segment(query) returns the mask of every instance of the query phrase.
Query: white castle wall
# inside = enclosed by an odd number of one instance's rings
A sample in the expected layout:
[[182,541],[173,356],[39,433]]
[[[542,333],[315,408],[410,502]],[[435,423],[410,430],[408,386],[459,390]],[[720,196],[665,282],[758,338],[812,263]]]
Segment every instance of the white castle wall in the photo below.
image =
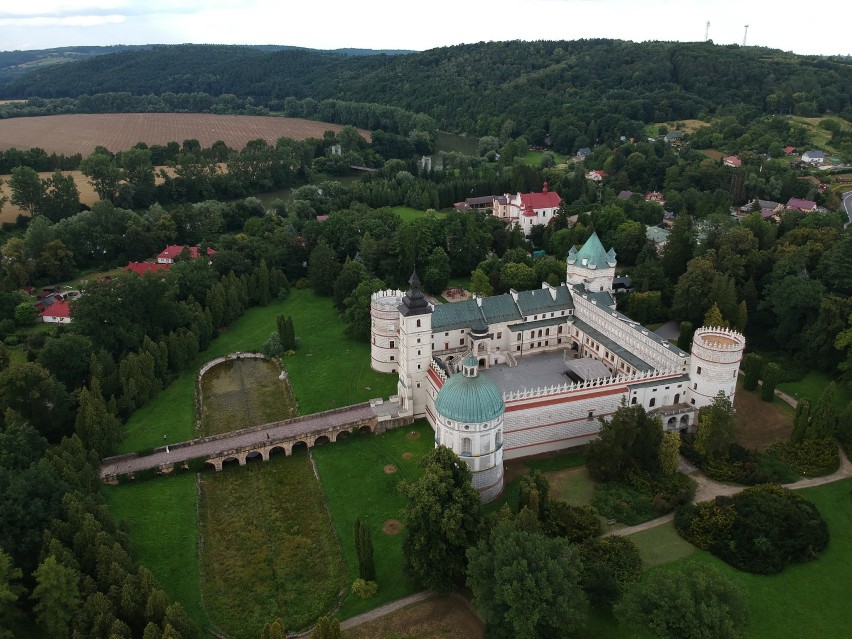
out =
[[703,327],[697,329],[693,337],[689,370],[690,376],[690,403],[698,407],[709,405],[720,391],[730,398],[733,404],[736,388],[736,378],[745,347],[745,339],[743,335],[730,329],[714,327]]
[[[475,424],[466,424],[452,421],[441,415],[436,413],[434,427],[436,445],[443,445],[451,449],[465,461],[472,473],[472,486],[481,492],[481,500],[486,503],[503,490],[503,440],[504,420],[502,415],[488,422]],[[470,452],[466,454],[464,443],[465,438],[470,439]],[[434,412],[434,401],[431,408]]]
[[372,294],[370,311],[371,315],[371,368],[379,372],[388,373],[395,373],[398,368],[399,353],[398,342],[399,314],[397,308],[401,304],[404,293],[398,290],[383,290]]

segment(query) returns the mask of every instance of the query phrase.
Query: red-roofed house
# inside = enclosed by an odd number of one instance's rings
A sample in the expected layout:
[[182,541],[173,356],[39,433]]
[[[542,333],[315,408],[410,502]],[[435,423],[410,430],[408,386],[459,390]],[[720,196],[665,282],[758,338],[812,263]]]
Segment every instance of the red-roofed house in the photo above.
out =
[[805,212],[811,212],[816,211],[817,206],[815,202],[813,201],[796,198],[790,198],[786,204],[784,209],[791,210],[795,210]]
[[[168,245],[157,257],[157,262],[161,264],[173,264],[175,260],[180,254],[184,250],[184,246],[180,245]],[[189,246],[190,258],[194,259],[199,257],[199,248],[196,246]],[[215,250],[207,248],[207,253],[208,257],[213,256],[216,252]]]
[[723,164],[730,167],[734,168],[738,168],[742,166],[742,160],[736,156],[728,156],[723,158]]
[[783,151],[785,155],[790,155],[797,154],[797,151],[796,147],[792,146],[788,146],[783,149]]
[[143,275],[149,272],[153,272],[170,269],[171,263],[132,262],[125,266],[125,271],[135,273],[139,275]]
[[586,179],[591,180],[597,182],[601,182],[607,175],[605,171],[599,170],[592,170],[585,174]]
[[68,301],[63,300],[57,300],[41,312],[40,315],[44,323],[71,323],[71,315]]
[[662,193],[654,191],[656,192],[649,192],[645,194],[644,199],[647,202],[656,202],[662,204],[660,205],[665,205],[665,199]]
[[561,203],[561,198],[558,193],[549,191],[547,182],[545,182],[541,191],[514,195],[494,196],[492,209],[495,216],[514,225],[520,225],[525,235],[529,235],[534,225],[546,225],[553,219]]

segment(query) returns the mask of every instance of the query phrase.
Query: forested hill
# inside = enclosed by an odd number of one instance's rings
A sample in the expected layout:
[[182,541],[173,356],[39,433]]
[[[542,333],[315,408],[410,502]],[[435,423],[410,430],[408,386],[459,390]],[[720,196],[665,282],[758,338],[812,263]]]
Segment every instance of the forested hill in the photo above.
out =
[[456,46],[403,55],[352,56],[306,50],[263,51],[256,48],[203,45],[158,46],[145,51],[129,51],[33,72],[0,89],[0,98],[67,97],[104,92],[129,92],[135,95],[202,92],[215,96],[227,94],[253,98],[256,105],[279,111],[286,98],[382,103],[433,116],[441,127],[483,135],[500,133],[508,119],[513,135],[525,135],[531,143],[541,143],[548,132],[581,128],[568,134],[598,138],[588,127],[610,131],[620,126],[628,136],[639,132],[636,123],[687,119],[722,112],[753,116],[759,113],[792,113],[800,115],[851,114],[852,63],[840,59],[799,56],[765,48],[714,45],[710,43],[636,43],[606,40],[552,42],[498,42]]

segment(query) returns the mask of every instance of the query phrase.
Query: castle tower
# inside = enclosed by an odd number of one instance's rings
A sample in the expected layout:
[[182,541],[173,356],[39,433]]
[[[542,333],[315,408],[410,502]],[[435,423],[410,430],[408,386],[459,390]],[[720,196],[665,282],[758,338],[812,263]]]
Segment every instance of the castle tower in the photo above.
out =
[[612,281],[615,275],[616,255],[614,249],[605,250],[597,234],[593,232],[591,236],[578,251],[574,246],[570,250],[567,258],[566,275],[566,283],[574,285],[582,285],[590,292],[612,292]]
[[398,307],[402,301],[404,294],[398,290],[383,290],[372,294],[370,310],[371,320],[371,368],[376,371],[384,373],[396,373],[399,366],[399,316]]
[[417,417],[425,415],[426,386],[425,379],[432,358],[432,338],[431,317],[432,309],[420,290],[420,280],[414,272],[409,281],[410,288],[397,308],[399,316],[399,377],[397,394],[400,398],[402,411]]
[[690,403],[698,408],[709,405],[720,391],[725,393],[733,404],[736,388],[737,376],[745,345],[744,335],[730,329],[711,327],[702,327],[694,332],[690,361],[690,383],[688,395]]
[[492,501],[503,489],[503,418],[505,407],[501,391],[491,380],[478,375],[477,358],[469,354],[462,361],[462,372],[450,376],[439,391],[435,400],[436,418],[435,430],[436,444],[449,447],[466,462],[472,473],[472,485],[479,491],[482,502]]

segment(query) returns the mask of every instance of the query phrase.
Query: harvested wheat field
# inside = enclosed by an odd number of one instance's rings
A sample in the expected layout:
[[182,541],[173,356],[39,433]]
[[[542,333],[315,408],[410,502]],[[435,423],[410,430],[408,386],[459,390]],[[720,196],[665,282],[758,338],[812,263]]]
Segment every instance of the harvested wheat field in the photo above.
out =
[[[309,138],[321,138],[326,130],[339,131],[343,126],[302,119],[267,116],[236,116],[177,113],[150,114],[83,114],[14,118],[0,120],[0,150],[11,148],[25,149],[39,147],[49,152],[88,155],[99,145],[116,152],[128,149],[140,142],[163,145],[172,141],[181,142],[188,139],[197,139],[205,148],[220,140],[231,148],[242,149],[248,141],[260,138],[273,142],[282,137],[303,140]],[[370,132],[359,130],[362,136],[369,140]]]

